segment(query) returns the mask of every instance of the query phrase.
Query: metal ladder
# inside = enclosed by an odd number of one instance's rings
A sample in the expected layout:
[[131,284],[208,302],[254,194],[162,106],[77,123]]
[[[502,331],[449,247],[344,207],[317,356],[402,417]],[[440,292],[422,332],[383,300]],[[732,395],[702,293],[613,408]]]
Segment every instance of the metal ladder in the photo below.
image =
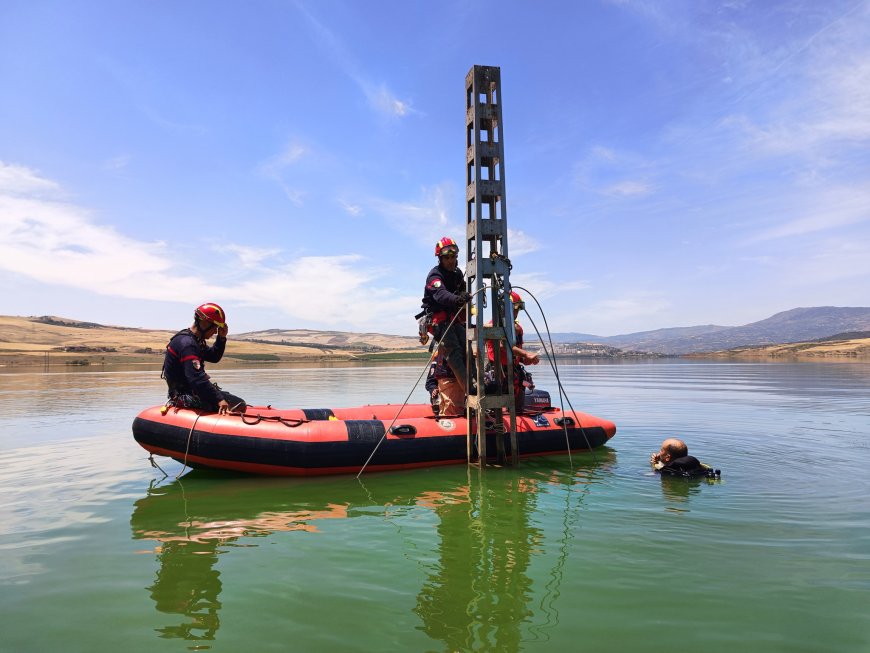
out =
[[[474,462],[475,435],[479,467],[487,465],[486,418],[495,419],[497,459],[500,464],[506,463],[505,436],[510,436],[511,464],[516,465],[518,460],[512,347],[515,343],[513,306],[510,300],[510,262],[508,256],[508,234],[506,212],[501,84],[499,67],[474,65],[466,76],[466,157],[467,179],[466,271],[468,292],[472,295],[477,315],[467,312],[467,388],[473,388],[472,379],[476,381],[477,395],[469,394],[466,404],[468,463]],[[493,343],[496,375],[495,390],[487,394],[485,390],[484,372],[487,361],[486,340]],[[504,409],[509,413],[510,434],[502,433]],[[485,306],[491,307],[492,326],[485,328],[484,311]],[[508,357],[504,370],[498,363],[503,349]],[[486,281],[490,287],[488,291],[482,291]]]

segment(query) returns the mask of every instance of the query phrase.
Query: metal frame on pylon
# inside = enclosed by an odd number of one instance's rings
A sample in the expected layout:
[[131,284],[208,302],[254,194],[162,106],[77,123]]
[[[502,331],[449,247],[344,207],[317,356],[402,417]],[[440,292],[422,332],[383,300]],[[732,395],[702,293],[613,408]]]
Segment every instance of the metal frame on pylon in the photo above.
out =
[[[508,254],[501,82],[499,67],[474,65],[466,76],[466,157],[467,179],[466,197],[467,213],[466,237],[467,285],[477,312],[467,311],[467,385],[469,396],[466,404],[467,426],[467,452],[469,464],[474,460],[475,434],[478,462],[482,468],[486,463],[486,423],[490,422],[496,435],[497,456],[500,463],[506,460],[503,423],[504,409],[509,413],[511,463],[517,464],[516,408],[513,391],[513,347],[515,340],[513,307],[509,296],[511,289],[509,277],[511,266]],[[487,361],[486,340],[493,341],[496,362],[500,360],[500,351],[506,350],[507,364],[504,370],[496,363],[496,388],[487,394],[484,379],[484,371]],[[491,308],[492,327],[485,327],[484,309]],[[502,391],[505,373],[507,393]],[[470,394],[475,384],[477,394]]]

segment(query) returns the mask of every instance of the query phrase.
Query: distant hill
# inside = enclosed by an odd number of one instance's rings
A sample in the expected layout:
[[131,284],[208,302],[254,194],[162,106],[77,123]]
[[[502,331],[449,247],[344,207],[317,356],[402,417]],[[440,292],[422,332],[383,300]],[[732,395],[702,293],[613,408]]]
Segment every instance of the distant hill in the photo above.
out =
[[323,349],[366,351],[406,350],[415,349],[424,351],[419,342],[418,338],[374,333],[359,333],[335,331],[322,331],[303,329],[284,330],[280,329],[270,329],[243,333],[233,335],[232,339],[252,342],[313,347]]
[[[635,357],[645,352],[660,355],[688,355],[724,351],[726,356],[734,356],[737,349],[743,349],[741,356],[764,357],[811,355],[862,357],[868,356],[868,335],[870,331],[870,307],[812,307],[785,311],[760,321],[737,327],[710,325],[670,328],[606,337],[580,333],[553,333],[557,354],[574,357],[619,358]],[[128,363],[158,364],[166,343],[174,332],[105,325],[54,316],[26,317],[0,316],[0,367],[23,364],[45,364],[49,361],[71,364]],[[310,359],[383,359],[426,356],[426,348],[421,346],[416,337],[383,334],[330,331],[269,329],[232,335],[225,359],[280,362]],[[527,328],[526,339],[529,346],[534,345]],[[827,343],[825,347],[811,346],[807,343]]]
[[[166,344],[175,331],[142,329],[118,326],[111,326],[54,316],[24,317],[0,315],[0,367],[6,368],[24,365],[62,365],[139,364],[153,366],[159,370]],[[376,334],[358,334],[337,332],[268,330],[243,334],[231,334],[223,362],[288,362],[314,360],[369,360],[426,357],[428,351],[414,338]]]
[[622,349],[652,352],[662,354],[682,354],[720,351],[734,348],[811,341],[851,332],[861,332],[870,330],[870,307],[813,307],[794,309],[782,312],[760,321],[741,326],[732,327],[712,325],[670,328],[607,337],[589,336],[575,340],[572,338],[583,334],[557,333],[552,334],[555,342],[583,342],[604,344]]

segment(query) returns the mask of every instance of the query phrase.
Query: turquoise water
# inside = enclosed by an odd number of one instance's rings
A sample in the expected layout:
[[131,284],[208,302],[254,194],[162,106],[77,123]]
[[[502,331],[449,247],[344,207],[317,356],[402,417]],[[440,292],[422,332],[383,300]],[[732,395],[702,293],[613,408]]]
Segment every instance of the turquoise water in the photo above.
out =
[[[862,363],[743,364],[655,362],[635,364],[563,365],[560,373],[574,407],[615,420],[619,431],[608,447],[588,453],[526,461],[517,469],[440,468],[410,472],[312,479],[244,478],[185,470],[177,462],[159,459],[165,478],[133,440],[129,426],[138,409],[161,401],[162,388],[156,371],[72,371],[1,374],[0,489],[0,651],[298,650],[303,651],[669,651],[687,648],[715,651],[864,651],[870,649],[870,507],[867,477],[870,449],[870,365]],[[420,372],[411,366],[243,370],[214,367],[213,376],[227,389],[255,403],[309,407],[401,402]],[[685,438],[692,454],[722,469],[722,481],[663,479],[651,473],[646,459],[667,435]],[[552,374],[536,369],[538,386],[556,392]]]

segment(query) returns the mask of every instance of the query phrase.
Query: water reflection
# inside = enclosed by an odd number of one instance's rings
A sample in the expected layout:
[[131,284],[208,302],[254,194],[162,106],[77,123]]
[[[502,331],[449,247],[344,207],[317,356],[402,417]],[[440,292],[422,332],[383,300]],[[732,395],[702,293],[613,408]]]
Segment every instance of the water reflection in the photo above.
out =
[[214,474],[196,472],[167,485],[152,487],[146,497],[137,501],[130,521],[134,538],[157,541],[154,552],[160,565],[154,583],[147,588],[158,612],[183,616],[183,623],[158,628],[161,637],[195,640],[213,640],[219,627],[220,594],[222,587],[220,572],[215,569],[219,556],[230,551],[230,547],[241,538],[270,535],[277,532],[299,530],[316,531],[317,520],[348,517],[348,504],[325,504],[319,509],[289,504],[273,491],[278,487],[274,479],[233,479]]
[[[197,471],[178,481],[150,489],[147,496],[137,501],[131,519],[133,538],[157,542],[153,550],[160,569],[147,589],[158,613],[180,617],[180,621],[156,628],[160,637],[202,642],[216,639],[220,624],[222,583],[218,560],[240,546],[258,546],[257,538],[292,531],[318,532],[321,520],[366,517],[383,522],[382,508],[406,506],[436,515],[434,557],[425,556],[420,560],[427,572],[412,609],[421,621],[420,630],[447,650],[518,651],[522,641],[558,624],[556,604],[562,572],[587,491],[608,474],[615,462],[615,452],[603,449],[575,460],[573,468],[563,459],[530,462],[517,469],[460,468],[418,480],[403,474],[396,483],[382,476],[369,485],[312,481],[287,484],[287,479],[237,479]],[[544,577],[529,572],[535,558],[546,561]],[[408,559],[421,555],[413,545],[402,552]],[[340,492],[341,501],[329,500]]]
[[[468,482],[454,495],[441,497],[431,504],[438,518],[439,556],[421,588],[414,611],[422,618],[424,633],[443,643],[446,651],[518,651],[522,642],[531,639],[547,639],[546,631],[559,624],[559,612],[556,606],[564,566],[586,495],[615,464],[615,452],[605,448],[571,466],[554,469],[542,464],[528,463],[519,469],[486,470],[468,468]],[[547,560],[545,579],[529,571],[536,558]],[[559,541],[548,546],[547,533],[559,533]],[[547,549],[554,549],[555,555],[547,556]]]
[[719,483],[717,479],[709,479],[704,477],[696,478],[690,478],[669,476],[665,474],[660,474],[661,485],[663,495],[667,502],[664,509],[669,512],[679,513],[690,512],[689,505],[690,497],[698,494],[701,490],[702,486]]

